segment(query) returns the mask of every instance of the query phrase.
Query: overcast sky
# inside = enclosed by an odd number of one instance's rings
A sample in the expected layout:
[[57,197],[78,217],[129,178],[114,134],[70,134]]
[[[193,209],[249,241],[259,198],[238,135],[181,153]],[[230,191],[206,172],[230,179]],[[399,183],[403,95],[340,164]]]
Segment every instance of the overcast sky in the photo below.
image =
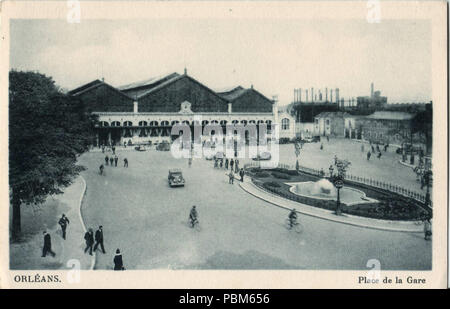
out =
[[387,96],[389,102],[418,101],[431,101],[431,29],[428,21],[383,21],[378,24],[370,24],[363,20],[335,20],[213,19],[191,20],[159,19],[157,20],[83,21],[78,24],[70,24],[64,21],[34,20],[11,20],[11,68],[19,70],[35,70],[53,77],[58,85],[69,90],[103,76],[106,82],[117,86],[172,72],[182,73],[186,65],[189,75],[213,89],[239,85],[246,87],[252,85],[267,96],[278,95],[281,106],[292,101],[294,88],[340,88],[341,97],[347,98],[370,94],[370,82],[374,82],[376,90]]

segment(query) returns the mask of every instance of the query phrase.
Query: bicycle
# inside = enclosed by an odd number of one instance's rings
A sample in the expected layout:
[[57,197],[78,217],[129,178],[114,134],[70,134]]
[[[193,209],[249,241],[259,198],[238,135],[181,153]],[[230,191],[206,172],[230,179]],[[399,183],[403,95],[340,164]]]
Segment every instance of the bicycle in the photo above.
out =
[[301,223],[297,221],[291,222],[291,221],[288,217],[285,221],[285,227],[289,230],[293,230],[297,233],[299,233],[303,232],[303,227]]
[[195,219],[189,218],[188,223],[189,227],[195,229],[196,231],[200,231],[201,229],[199,222],[197,218]]

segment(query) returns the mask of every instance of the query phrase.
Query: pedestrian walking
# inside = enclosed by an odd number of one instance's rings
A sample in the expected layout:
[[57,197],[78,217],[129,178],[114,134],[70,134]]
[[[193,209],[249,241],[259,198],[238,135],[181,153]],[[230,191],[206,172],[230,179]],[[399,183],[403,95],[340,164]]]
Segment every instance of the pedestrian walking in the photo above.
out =
[[371,147],[372,152],[374,153],[375,151],[375,149],[373,145]]
[[118,161],[118,157],[116,154],[114,158],[115,167],[117,167]]
[[102,163],[99,167],[99,171],[100,175],[103,175],[104,170],[104,166]]
[[67,226],[70,222],[68,218],[64,215],[66,214],[62,214],[62,216],[59,221],[58,223],[61,227],[62,231],[62,235],[63,239],[66,239],[66,230]]
[[50,234],[46,233],[48,232],[46,231],[43,232],[44,238],[44,244],[43,248],[42,257],[46,257],[47,253],[50,253],[54,258],[56,254],[52,251],[51,244],[51,238]]
[[111,155],[110,160],[110,164],[112,167],[114,163],[114,159]]
[[112,146],[112,151],[114,156],[115,154],[115,150],[116,150],[115,146]]
[[127,158],[124,158],[123,162],[124,160],[124,167],[128,168],[128,162]]
[[370,160],[371,154],[370,149],[367,154],[367,160]]
[[107,154],[105,157],[105,165],[108,165],[109,163],[109,158]]
[[92,228],[88,228],[90,229],[85,233],[84,238],[86,243],[86,247],[84,251],[85,254],[89,249],[89,254],[92,255],[93,246],[94,242],[94,237]]
[[235,173],[237,174],[238,173],[240,169],[239,168],[239,161],[236,157],[235,162]]
[[223,159],[222,158],[218,159],[220,160],[219,163],[219,167],[222,168],[223,166]]
[[106,253],[104,248],[103,239],[103,230],[101,225],[100,225],[98,230],[96,231],[95,236],[95,242],[96,242],[93,249],[95,252],[100,244],[101,249],[104,254]]
[[216,159],[214,159],[214,168],[218,168],[218,160]]
[[235,171],[233,169],[234,165],[234,161],[231,157],[230,162],[230,170],[233,171]]
[[119,249],[117,249],[116,252],[115,256],[113,260],[114,264],[114,270],[117,271],[121,270],[125,270],[125,269],[123,265],[123,260],[122,255]]
[[188,166],[191,167],[192,165],[192,158],[190,158],[192,157],[188,158]]
[[225,160],[225,169],[228,169],[229,161],[227,157]]
[[377,158],[380,159],[382,155],[381,151],[379,152],[378,153]]
[[244,177],[245,173],[243,168],[241,169],[240,169],[239,173],[241,180],[242,183],[244,181]]
[[320,150],[323,150],[323,143],[321,143],[320,148]]
[[327,134],[326,139],[327,137],[327,142],[329,142],[329,136]]
[[229,184],[233,184],[234,180],[234,176],[233,171],[230,171],[229,176]]

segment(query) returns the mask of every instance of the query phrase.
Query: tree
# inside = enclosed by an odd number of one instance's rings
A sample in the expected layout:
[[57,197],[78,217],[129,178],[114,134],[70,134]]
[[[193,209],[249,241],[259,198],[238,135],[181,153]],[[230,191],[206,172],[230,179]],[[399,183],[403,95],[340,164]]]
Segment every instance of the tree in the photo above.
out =
[[12,208],[12,236],[14,240],[20,236],[21,226],[21,204],[29,205],[44,202],[47,195],[63,193],[60,188],[70,185],[73,179],[83,168],[76,164],[77,156],[86,151],[93,140],[93,131],[95,118],[88,113],[82,101],[62,93],[51,78],[39,73],[11,71],[9,75],[9,180]]
[[425,140],[426,153],[430,152],[432,145],[432,126],[433,128],[432,119],[433,113],[431,104],[427,104],[426,110],[420,112],[416,114],[412,121],[412,133],[420,134],[424,136]]

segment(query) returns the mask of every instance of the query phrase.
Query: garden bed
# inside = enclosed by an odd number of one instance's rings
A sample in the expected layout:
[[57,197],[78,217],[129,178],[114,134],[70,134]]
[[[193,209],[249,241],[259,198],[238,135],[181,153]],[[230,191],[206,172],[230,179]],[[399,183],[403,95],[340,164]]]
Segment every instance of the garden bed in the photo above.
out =
[[[380,202],[355,204],[348,206],[341,202],[341,208],[342,212],[347,214],[371,218],[390,220],[415,221],[431,214],[429,209],[426,209],[422,203],[414,199],[403,196],[393,192],[346,180],[345,179],[344,186],[356,189],[364,192],[368,198],[374,199]],[[336,208],[336,200],[327,200],[302,196],[295,194],[290,191],[291,186],[285,183],[316,181],[322,179],[315,175],[280,168],[270,169],[261,169],[257,167],[247,169],[247,173],[252,179],[253,183],[262,189],[294,201],[316,207],[334,211]]]

